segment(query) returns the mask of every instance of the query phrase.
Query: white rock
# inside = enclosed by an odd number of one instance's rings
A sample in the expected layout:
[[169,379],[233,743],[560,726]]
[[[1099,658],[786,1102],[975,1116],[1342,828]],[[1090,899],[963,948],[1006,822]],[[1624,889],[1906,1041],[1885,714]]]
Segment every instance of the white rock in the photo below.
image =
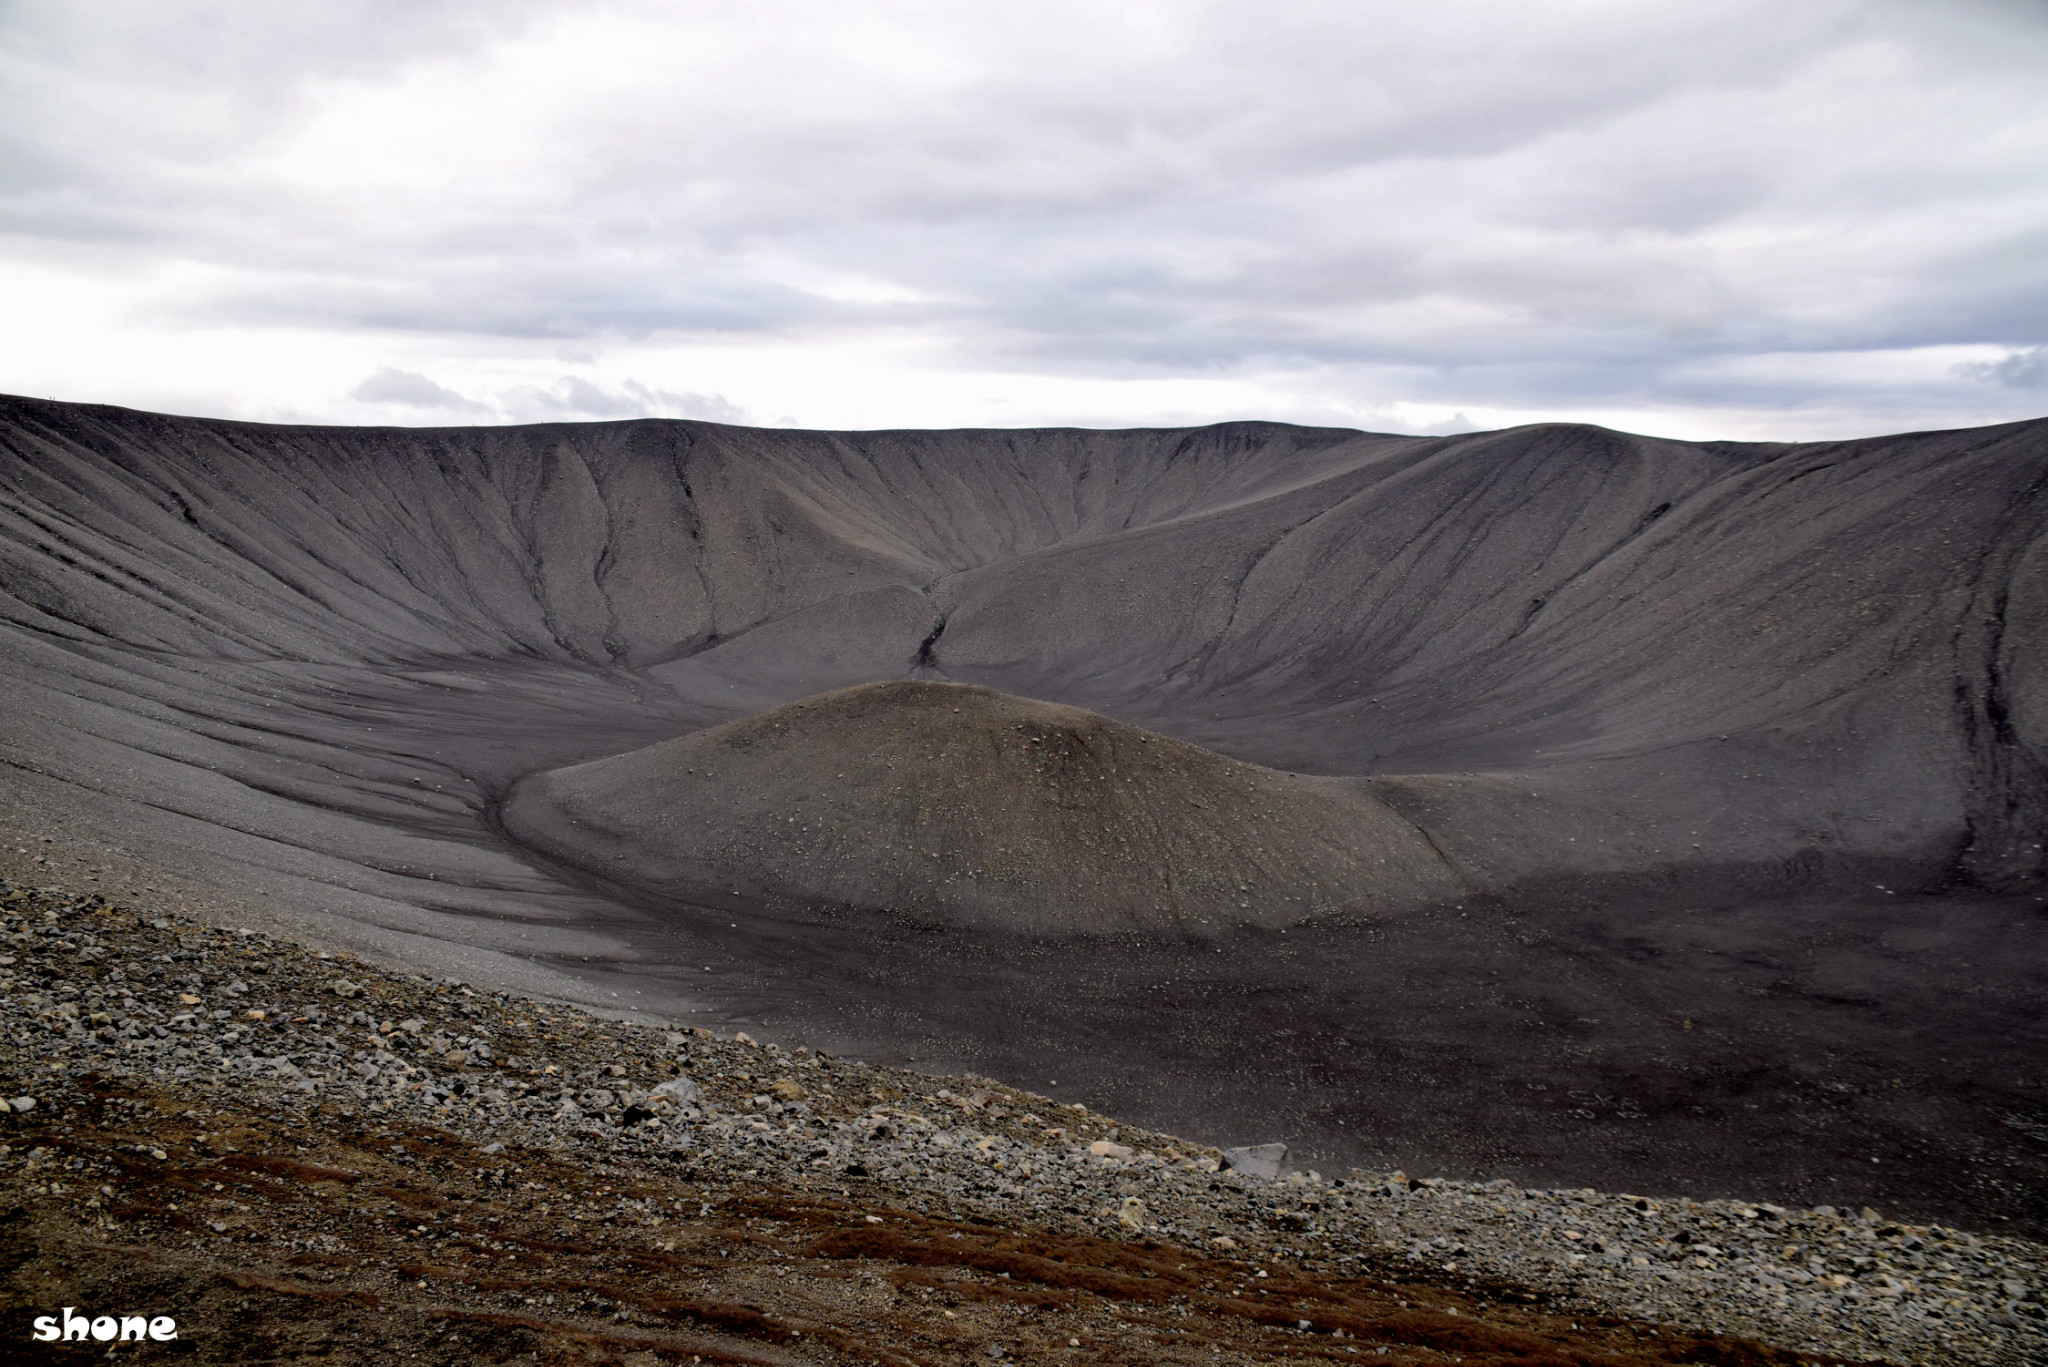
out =
[[1226,1169],[1261,1178],[1277,1178],[1288,1151],[1286,1145],[1281,1143],[1270,1143],[1261,1145],[1231,1148],[1223,1150],[1223,1165]]
[[692,1104],[701,1097],[701,1089],[694,1080],[686,1076],[680,1076],[659,1084],[651,1090],[650,1096],[667,1098],[676,1105],[680,1106]]

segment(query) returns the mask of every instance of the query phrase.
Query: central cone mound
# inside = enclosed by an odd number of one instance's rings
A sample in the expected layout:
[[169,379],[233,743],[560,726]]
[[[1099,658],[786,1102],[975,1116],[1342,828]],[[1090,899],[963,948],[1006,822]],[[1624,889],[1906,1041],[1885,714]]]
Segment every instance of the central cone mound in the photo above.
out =
[[1240,762],[1088,712],[963,685],[892,681],[831,692],[622,755],[532,776],[514,787],[502,811],[506,830],[529,846],[628,886],[694,901],[722,903],[735,896],[815,907],[885,910],[936,923],[1056,934],[1141,929],[1201,932],[1244,923],[1278,926],[1317,916],[1399,910],[1458,892],[1458,881],[1415,827],[1347,780],[1299,777]]

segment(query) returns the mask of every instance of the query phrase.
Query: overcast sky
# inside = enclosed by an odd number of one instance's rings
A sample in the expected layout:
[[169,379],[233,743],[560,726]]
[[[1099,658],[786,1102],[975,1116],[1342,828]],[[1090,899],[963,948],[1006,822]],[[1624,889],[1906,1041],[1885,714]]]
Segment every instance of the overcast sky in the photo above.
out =
[[0,0],[0,390],[192,413],[289,421],[434,424],[656,415],[823,427],[1180,424],[1246,417],[1426,432],[1565,418],[1684,437],[1812,438],[2048,415],[2048,0],[948,0],[92,0]]

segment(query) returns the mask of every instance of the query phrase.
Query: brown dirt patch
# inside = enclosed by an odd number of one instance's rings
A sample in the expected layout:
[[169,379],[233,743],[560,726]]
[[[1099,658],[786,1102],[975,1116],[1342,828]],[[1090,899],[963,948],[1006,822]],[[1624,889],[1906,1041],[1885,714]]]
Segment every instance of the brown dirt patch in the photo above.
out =
[[[146,1090],[86,1080],[55,1115],[10,1126],[16,1155],[43,1150],[0,1180],[0,1362],[104,1359],[106,1346],[30,1343],[30,1319],[69,1304],[97,1313],[174,1314],[181,1328],[177,1342],[122,1346],[118,1359],[204,1363],[741,1365],[870,1364],[911,1367],[1003,1361],[1088,1364],[1466,1363],[1471,1367],[1776,1367],[1845,1361],[1619,1319],[1574,1320],[1539,1304],[1537,1293],[1506,1285],[1440,1285],[1391,1265],[1336,1279],[1221,1257],[1157,1240],[1118,1241],[913,1212],[844,1187],[791,1188],[715,1183],[678,1164],[588,1165],[522,1147],[487,1157],[444,1131],[329,1111],[308,1127],[212,1103],[203,1117]],[[233,1135],[223,1153],[200,1135]]]

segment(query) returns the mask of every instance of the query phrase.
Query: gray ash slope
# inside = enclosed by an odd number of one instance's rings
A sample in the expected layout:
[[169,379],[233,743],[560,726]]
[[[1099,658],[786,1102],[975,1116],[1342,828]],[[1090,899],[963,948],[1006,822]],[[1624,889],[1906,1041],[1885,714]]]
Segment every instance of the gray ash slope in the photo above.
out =
[[[221,423],[15,399],[0,401],[0,648],[11,697],[0,731],[19,804],[159,860],[188,880],[394,954],[447,954],[596,1000],[765,1021],[900,1056],[1051,1072],[1184,1132],[1253,1125],[1385,1164],[1475,1164],[1602,1185],[1749,1181],[1899,1204],[1884,1175],[1845,1167],[1887,1155],[1919,1172],[1925,1209],[2039,1219],[2042,1106],[2039,930],[2048,808],[2048,423],[1794,446],[1677,443],[1564,425],[1432,439],[1243,423],[1189,431],[802,433],[659,421],[488,429],[330,429]],[[544,861],[503,838],[494,805],[513,782],[862,682],[904,678],[974,684],[1077,707],[1282,773],[1346,782],[1426,832],[1463,890],[1398,917],[1198,950],[1135,942],[1120,956],[798,921],[669,904]],[[1028,1045],[1000,1023],[1065,997]]]

